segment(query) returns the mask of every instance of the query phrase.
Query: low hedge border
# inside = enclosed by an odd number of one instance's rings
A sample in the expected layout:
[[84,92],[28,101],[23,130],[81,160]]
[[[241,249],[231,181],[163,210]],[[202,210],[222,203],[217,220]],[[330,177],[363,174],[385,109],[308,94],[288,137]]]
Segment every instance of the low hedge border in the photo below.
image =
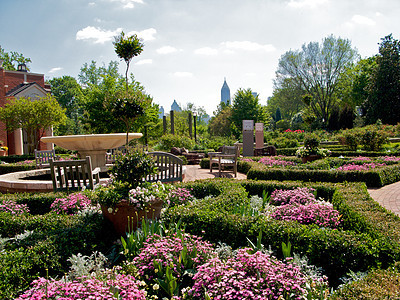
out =
[[[400,180],[400,165],[392,165],[380,168],[372,169],[368,171],[348,171],[299,169],[301,170],[291,169],[275,168],[267,167],[259,163],[245,162],[239,162],[238,169],[243,170],[247,170],[246,174],[248,179],[261,180],[277,180],[281,181],[290,180],[295,180],[319,182],[332,182],[336,183],[343,182],[364,182],[369,187],[379,187],[396,182]],[[249,166],[244,165],[249,163]]]
[[12,163],[8,164],[0,164],[0,175],[1,175],[14,172],[24,171],[31,170],[35,169],[35,165],[27,165],[29,164],[20,165]]
[[[400,258],[399,240],[400,232],[400,218],[381,207],[369,197],[364,183],[335,184],[329,183],[280,182],[276,181],[270,182],[245,180],[232,184],[227,179],[215,180],[181,184],[187,188],[191,188],[195,196],[200,198],[211,194],[215,196],[204,200],[173,208],[166,212],[165,218],[169,222],[176,222],[181,219],[187,230],[193,234],[202,235],[208,240],[215,242],[224,242],[236,247],[245,246],[247,242],[246,237],[255,242],[260,229],[263,234],[263,245],[269,245],[281,256],[281,243],[290,240],[294,252],[308,256],[310,262],[323,268],[329,277],[332,285],[338,285],[340,277],[344,276],[349,270],[362,271],[376,267],[387,267],[392,263]],[[264,189],[268,191],[279,188],[293,188],[298,186],[307,186],[315,188],[318,196],[323,195],[325,199],[330,200],[343,216],[343,230],[334,230],[302,225],[295,222],[289,222],[273,220],[266,220],[263,216],[253,217],[247,217],[234,213],[234,206],[243,204],[243,198],[239,197],[247,192],[251,194],[260,194]]]

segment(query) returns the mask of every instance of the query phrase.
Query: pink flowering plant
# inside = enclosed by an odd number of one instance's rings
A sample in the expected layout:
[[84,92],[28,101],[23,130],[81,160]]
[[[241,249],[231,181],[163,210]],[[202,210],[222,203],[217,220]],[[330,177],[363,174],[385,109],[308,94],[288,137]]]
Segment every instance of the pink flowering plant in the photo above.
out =
[[2,200],[2,202],[0,202],[0,212],[5,212],[10,213],[14,215],[17,215],[29,213],[29,209],[27,205],[25,204],[19,204],[14,201],[10,200]]
[[298,267],[290,262],[282,262],[267,254],[258,251],[253,254],[251,249],[246,248],[237,250],[237,255],[224,261],[218,258],[214,258],[199,267],[197,272],[193,278],[194,282],[193,286],[187,293],[195,299],[204,299],[205,290],[209,299],[250,299],[306,299],[306,285],[307,281],[305,276]]
[[265,214],[274,219],[278,220],[295,221],[304,224],[315,224],[322,227],[337,228],[341,222],[341,217],[338,211],[334,209],[331,203],[321,200],[317,200],[314,194],[312,193],[313,189],[303,188],[297,188],[292,190],[276,190],[271,194],[270,201],[270,205],[266,207]]
[[56,198],[54,202],[52,203],[50,207],[52,211],[56,212],[58,214],[62,214],[73,215],[81,211],[90,207],[91,207],[91,200],[85,195],[81,193],[75,193],[69,195],[65,198]]
[[199,266],[205,263],[212,257],[216,255],[212,246],[209,242],[204,241],[199,237],[179,231],[169,236],[162,236],[155,234],[148,238],[139,254],[127,265],[133,266],[140,278],[144,278],[155,283],[149,290],[150,294],[161,296],[167,296],[171,298],[179,295],[181,290],[193,285],[192,278]]
[[378,163],[370,162],[372,163],[368,163],[358,164],[352,163],[343,165],[337,168],[338,171],[366,171],[377,168],[386,166],[386,164],[384,163]]
[[270,198],[270,203],[274,205],[297,204],[304,204],[309,203],[315,201],[315,196],[313,193],[315,190],[311,188],[302,188],[298,187],[294,189],[285,190],[279,189],[273,191]]
[[169,194],[169,196],[167,202],[170,207],[187,203],[194,200],[195,198],[191,193],[190,189],[179,187],[171,187]]
[[20,296],[16,300],[30,299],[43,300],[61,299],[65,300],[92,299],[121,299],[144,300],[146,299],[146,293],[141,287],[141,282],[136,279],[132,276],[110,272],[106,272],[103,277],[96,278],[88,277],[82,277],[72,281],[71,281],[40,278],[32,282],[32,288],[26,291]]

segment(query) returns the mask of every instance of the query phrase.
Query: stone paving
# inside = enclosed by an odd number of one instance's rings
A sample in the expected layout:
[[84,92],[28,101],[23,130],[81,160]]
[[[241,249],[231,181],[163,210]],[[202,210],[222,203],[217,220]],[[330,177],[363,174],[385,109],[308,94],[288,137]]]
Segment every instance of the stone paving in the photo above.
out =
[[[368,189],[370,196],[381,205],[387,209],[400,216],[400,181],[392,184],[385,186],[381,188],[371,189],[373,188]],[[201,169],[199,165],[186,165],[185,175],[184,182],[193,181],[199,179],[218,178],[218,170],[214,169],[212,173],[210,173],[209,169]],[[235,178],[232,171],[224,171],[221,173],[221,177],[231,178]],[[244,174],[238,172],[236,179],[245,179],[248,177]]]
[[368,189],[370,196],[382,206],[396,214],[400,216],[400,182],[395,182],[397,183],[390,184],[385,186],[381,188],[372,189]]

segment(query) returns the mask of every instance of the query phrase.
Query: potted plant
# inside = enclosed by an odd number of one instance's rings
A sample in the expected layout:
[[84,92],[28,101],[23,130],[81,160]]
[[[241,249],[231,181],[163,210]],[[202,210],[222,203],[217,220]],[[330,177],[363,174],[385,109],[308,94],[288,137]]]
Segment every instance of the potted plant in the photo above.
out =
[[309,161],[312,161],[323,158],[329,155],[330,155],[330,150],[321,148],[319,148],[319,143],[320,145],[319,139],[314,135],[310,135],[305,137],[304,142],[304,146],[298,148],[296,152],[296,156],[302,158],[302,162],[305,163]]
[[100,205],[104,217],[113,223],[114,228],[118,234],[124,235],[128,230],[135,230],[139,222],[144,218],[156,219],[160,217],[161,209],[168,196],[169,189],[160,182],[149,183],[142,180],[148,175],[156,174],[156,168],[152,158],[143,153],[129,151],[125,154],[120,156],[110,170],[110,180],[107,185],[99,187],[95,192],[95,198]]
[[3,146],[3,141],[0,141],[0,156],[6,156],[8,149],[8,147],[7,146]]

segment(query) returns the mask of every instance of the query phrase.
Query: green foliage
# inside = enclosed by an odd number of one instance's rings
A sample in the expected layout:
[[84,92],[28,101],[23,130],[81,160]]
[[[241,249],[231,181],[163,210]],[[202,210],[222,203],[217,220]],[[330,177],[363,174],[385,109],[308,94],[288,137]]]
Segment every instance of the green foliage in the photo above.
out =
[[50,207],[56,198],[62,198],[66,195],[62,193],[56,193],[50,192],[52,193],[25,193],[5,194],[0,197],[0,201],[6,199],[15,201],[19,204],[26,204],[29,209],[29,213],[32,215],[42,215],[50,212]]
[[285,130],[290,128],[290,120],[284,119],[277,121],[276,124],[276,128],[279,130]]
[[194,145],[194,140],[191,139],[186,136],[167,134],[160,137],[159,142],[155,147],[157,150],[161,150],[169,152],[170,151],[172,147],[184,148],[189,149],[193,149]]
[[126,74],[126,87],[128,90],[128,76],[129,66],[131,61],[133,57],[138,56],[143,50],[144,45],[135,33],[131,36],[125,36],[125,33],[122,31],[120,35],[116,36],[114,42],[114,49],[119,58],[124,60],[127,65]]
[[308,134],[310,135],[306,135],[304,139],[304,146],[307,148],[311,149],[315,149],[319,147],[320,141],[318,137],[314,134]]
[[377,151],[382,149],[383,144],[385,144],[388,140],[386,135],[384,131],[380,130],[375,130],[377,129],[372,126],[366,126],[368,127],[364,128],[364,132],[361,139],[361,142],[365,150],[370,151]]
[[[166,219],[170,221],[181,219],[186,226],[186,231],[196,234],[201,234],[208,240],[214,242],[227,242],[234,247],[245,246],[246,238],[250,240],[256,240],[262,230],[262,244],[269,246],[279,254],[283,243],[287,243],[290,239],[291,251],[309,257],[311,263],[323,268],[333,286],[338,283],[340,278],[350,270],[363,271],[375,266],[387,266],[394,261],[399,258],[398,238],[400,233],[400,219],[382,208],[370,198],[363,184],[321,184],[294,182],[272,181],[246,181],[234,182],[225,180],[188,183],[183,185],[207,197],[203,199],[196,195],[199,201],[182,206],[175,207],[167,212]],[[332,202],[334,206],[343,216],[343,230],[329,230],[312,226],[301,225],[295,222],[278,221],[265,218],[261,215],[255,216],[244,216],[233,214],[235,205],[247,200],[242,193],[240,186],[244,187],[248,194],[261,196],[264,191],[270,192],[276,189],[284,189],[307,186],[316,189],[317,197],[323,197],[327,200]],[[216,193],[215,188],[221,192]]]
[[268,144],[273,145],[278,149],[279,148],[290,148],[297,147],[299,146],[299,142],[295,139],[290,139],[283,136],[284,137],[279,137],[268,141]]
[[13,99],[8,103],[4,107],[0,108],[0,120],[6,123],[7,130],[11,131],[20,128],[22,128],[26,130],[28,134],[29,153],[33,153],[33,149],[37,149],[40,138],[37,133],[41,131],[42,137],[45,131],[44,129],[49,128],[54,125],[62,124],[66,121],[65,109],[62,109],[55,98],[49,94],[41,99],[33,99],[21,97],[17,99]]
[[332,35],[325,38],[320,45],[318,42],[311,42],[308,44],[304,44],[300,50],[291,50],[282,55],[279,62],[276,81],[282,85],[285,80],[289,79],[294,81],[294,85],[303,89],[312,97],[304,98],[304,102],[312,116],[309,120],[311,124],[313,117],[322,126],[326,126],[333,107],[336,101],[335,94],[338,89],[338,79],[354,61],[357,57],[357,51],[351,47],[351,41],[344,39],[335,37]]
[[208,127],[209,133],[213,136],[222,136],[229,137],[231,134],[231,122],[230,120],[232,116],[232,110],[231,106],[227,106],[222,109],[216,112],[209,122]]
[[[6,70],[14,71],[17,70],[16,64],[17,65],[21,63],[30,63],[31,59],[27,57],[24,57],[23,54],[14,51],[8,52],[6,52],[0,45],[0,59],[3,60],[3,65],[2,67]],[[29,67],[27,67],[28,72],[29,71]]]
[[0,174],[4,174],[16,172],[21,171],[26,171],[36,169],[35,164],[31,163],[32,164],[21,164],[13,163],[9,163],[7,164],[0,164]]
[[243,90],[244,89],[239,89],[234,96],[233,101],[232,110],[232,114],[230,119],[232,123],[232,132],[237,138],[241,136],[242,130],[242,120],[254,120],[254,122],[261,122],[268,125],[268,120],[269,118],[267,113],[265,107],[261,106],[260,101],[258,97],[253,95],[251,89]]
[[81,120],[82,114],[81,101],[83,93],[82,87],[78,83],[74,77],[68,76],[62,76],[64,77],[54,78],[49,81],[51,85],[51,90],[54,97],[55,97],[62,108],[66,109],[67,120],[65,125],[59,125],[56,129],[56,135],[76,135],[84,133],[82,124]]
[[128,187],[129,189],[137,187],[147,175],[156,174],[156,170],[155,163],[152,158],[144,153],[128,149],[126,154],[118,157],[114,164],[111,168],[109,172],[113,177],[115,181],[119,181],[123,183],[128,183]]
[[359,280],[348,283],[337,290],[331,295],[330,299],[335,300],[349,300],[364,299],[368,300],[381,299],[398,299],[400,296],[400,274],[399,265],[397,262],[395,265],[385,270],[378,269],[370,272],[366,277]]
[[395,125],[399,122],[400,110],[400,43],[397,39],[396,41],[391,34],[381,39],[379,46],[379,53],[376,57],[376,66],[369,81],[369,93],[368,97],[364,103],[363,107],[367,124],[372,124],[380,119],[385,124]]

